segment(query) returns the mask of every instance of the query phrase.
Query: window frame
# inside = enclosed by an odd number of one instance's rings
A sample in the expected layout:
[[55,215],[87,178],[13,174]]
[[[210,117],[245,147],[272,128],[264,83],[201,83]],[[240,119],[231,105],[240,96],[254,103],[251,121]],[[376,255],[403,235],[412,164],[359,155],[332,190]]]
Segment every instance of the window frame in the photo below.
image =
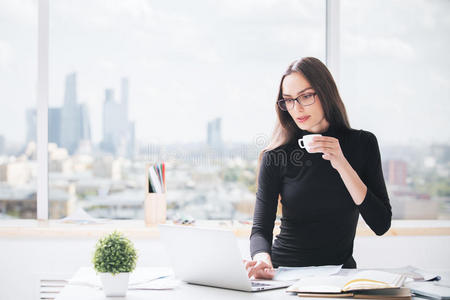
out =
[[[49,0],[38,0],[38,68],[37,72],[38,76],[37,81],[37,219],[45,221],[49,219],[48,210],[48,194],[49,188],[48,183],[48,110],[49,86]],[[326,38],[325,44],[326,50],[326,64],[329,68],[337,83],[339,76],[339,30],[340,32],[339,23],[340,0],[326,0],[325,6]]]
[[38,55],[37,101],[37,189],[37,220],[48,220],[48,113],[49,79],[49,22],[49,0],[38,0]]

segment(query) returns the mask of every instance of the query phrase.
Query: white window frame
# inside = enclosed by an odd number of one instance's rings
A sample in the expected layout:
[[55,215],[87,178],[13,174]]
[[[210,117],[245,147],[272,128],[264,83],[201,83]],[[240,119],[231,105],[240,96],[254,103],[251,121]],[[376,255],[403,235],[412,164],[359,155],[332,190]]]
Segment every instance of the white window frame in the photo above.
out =
[[[49,217],[48,212],[49,203],[48,198],[49,189],[48,180],[48,107],[49,83],[49,0],[38,0],[38,62],[37,95],[37,196],[37,220],[48,220]],[[326,0],[326,8],[326,64],[338,84],[339,79],[339,64],[340,54],[339,33],[340,29],[339,24],[340,0]]]
[[37,99],[37,220],[48,220],[48,134],[48,106],[49,84],[49,74],[48,70],[49,52],[49,0],[38,0],[38,58]]
[[340,0],[326,0],[326,64],[333,76],[337,86],[339,87],[340,75]]

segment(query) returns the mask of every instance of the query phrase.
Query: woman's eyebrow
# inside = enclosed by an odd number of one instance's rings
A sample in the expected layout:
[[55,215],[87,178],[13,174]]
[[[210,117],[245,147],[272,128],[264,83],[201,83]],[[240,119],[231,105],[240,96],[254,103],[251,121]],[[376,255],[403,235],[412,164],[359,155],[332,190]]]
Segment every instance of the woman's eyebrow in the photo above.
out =
[[[305,91],[309,89],[312,89],[312,87],[308,87],[298,92],[297,95],[298,95]],[[291,95],[285,94],[283,92],[283,96],[293,97]]]

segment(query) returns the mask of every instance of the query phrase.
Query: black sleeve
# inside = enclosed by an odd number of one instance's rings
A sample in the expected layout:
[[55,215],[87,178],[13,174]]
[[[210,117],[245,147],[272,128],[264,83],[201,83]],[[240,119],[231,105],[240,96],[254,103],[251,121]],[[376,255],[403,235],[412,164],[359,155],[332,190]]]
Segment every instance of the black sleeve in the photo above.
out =
[[271,254],[271,248],[272,244],[274,223],[275,221],[278,202],[278,196],[280,192],[280,166],[277,164],[272,151],[268,151],[263,154],[259,170],[258,185],[256,196],[256,200],[253,220],[253,224],[250,237],[250,249],[251,257],[260,252],[266,252]]
[[367,143],[366,152],[367,158],[363,172],[362,180],[367,185],[367,193],[362,203],[358,206],[360,214],[371,229],[378,235],[382,235],[390,228],[392,215],[391,207],[388,196],[383,175],[380,152],[376,136],[372,132],[365,132]]

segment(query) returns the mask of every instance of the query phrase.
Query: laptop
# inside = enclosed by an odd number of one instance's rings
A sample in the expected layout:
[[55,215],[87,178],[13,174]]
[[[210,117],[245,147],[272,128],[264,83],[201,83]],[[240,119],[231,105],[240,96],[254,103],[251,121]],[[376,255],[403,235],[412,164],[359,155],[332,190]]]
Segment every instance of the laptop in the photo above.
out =
[[243,262],[236,238],[231,230],[204,228],[189,226],[160,224],[159,227],[161,240],[166,247],[167,252],[171,261],[175,276],[184,281],[189,283],[243,291],[253,292],[272,289],[283,288],[291,285],[293,282],[269,280],[250,280],[247,275]]

